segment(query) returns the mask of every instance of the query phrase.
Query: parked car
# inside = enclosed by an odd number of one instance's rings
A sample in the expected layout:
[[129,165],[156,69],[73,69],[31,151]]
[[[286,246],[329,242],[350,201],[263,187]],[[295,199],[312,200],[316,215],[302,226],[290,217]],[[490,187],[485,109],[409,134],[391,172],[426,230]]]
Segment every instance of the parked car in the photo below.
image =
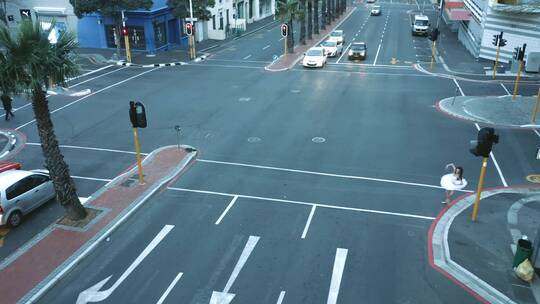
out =
[[326,64],[327,56],[325,53],[324,49],[321,47],[313,47],[308,50],[304,55],[303,62],[303,66],[306,67],[322,67]]
[[336,44],[341,44],[345,43],[345,35],[343,31],[344,30],[334,30],[330,35],[328,39],[328,41],[332,41],[338,43]]
[[336,42],[327,40],[320,45],[324,50],[327,56],[330,57],[334,57],[338,55],[341,55],[343,50],[343,44],[337,44]]
[[348,54],[348,60],[365,59],[367,56],[367,47],[365,42],[357,42],[351,44]]
[[370,3],[374,3],[377,1],[375,0],[368,0],[365,2]]
[[377,16],[381,15],[381,7],[378,5],[376,5],[372,7],[370,15],[371,14],[373,16]]
[[0,173],[0,225],[8,225],[12,227],[18,226],[22,221],[22,217],[55,197],[55,193],[53,185],[47,170],[34,170],[30,171],[24,170],[9,170],[4,172]]

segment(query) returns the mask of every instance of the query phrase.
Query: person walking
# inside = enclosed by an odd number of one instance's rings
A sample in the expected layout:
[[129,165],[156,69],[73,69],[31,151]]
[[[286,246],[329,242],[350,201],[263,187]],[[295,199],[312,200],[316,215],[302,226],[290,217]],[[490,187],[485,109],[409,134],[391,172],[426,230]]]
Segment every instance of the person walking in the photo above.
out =
[[452,168],[452,173],[448,174],[442,176],[441,181],[441,185],[445,190],[445,200],[441,203],[445,204],[449,203],[451,200],[455,190],[462,190],[467,185],[467,181],[463,177],[463,168],[452,163],[445,165],[445,169]]
[[12,99],[9,95],[5,94],[2,94],[0,98],[1,98],[4,110],[5,110],[5,120],[8,121],[9,121],[11,114],[11,117],[14,117],[14,115],[12,111]]

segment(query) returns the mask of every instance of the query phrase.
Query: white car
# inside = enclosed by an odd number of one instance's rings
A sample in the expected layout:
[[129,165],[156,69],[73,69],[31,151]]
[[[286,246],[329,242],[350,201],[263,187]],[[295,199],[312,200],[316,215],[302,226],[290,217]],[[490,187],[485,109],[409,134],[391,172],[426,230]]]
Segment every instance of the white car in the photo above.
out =
[[342,54],[343,48],[343,44],[337,44],[337,42],[327,40],[326,42],[321,43],[320,47],[322,47],[328,57],[334,57]]
[[381,7],[378,5],[374,5],[371,10],[370,14],[373,16],[377,16],[381,15]]
[[330,35],[328,39],[328,41],[332,41],[337,43],[338,44],[343,44],[345,41],[345,35],[343,31],[344,30],[334,30]]
[[324,49],[321,47],[314,47],[310,49],[304,54],[303,62],[303,66],[306,67],[322,67],[326,64],[327,56],[325,53]]
[[0,173],[0,225],[8,225],[12,227],[18,226],[22,220],[22,216],[30,212],[55,197],[55,193],[53,185],[47,170],[34,170],[30,171],[22,170],[10,170]]

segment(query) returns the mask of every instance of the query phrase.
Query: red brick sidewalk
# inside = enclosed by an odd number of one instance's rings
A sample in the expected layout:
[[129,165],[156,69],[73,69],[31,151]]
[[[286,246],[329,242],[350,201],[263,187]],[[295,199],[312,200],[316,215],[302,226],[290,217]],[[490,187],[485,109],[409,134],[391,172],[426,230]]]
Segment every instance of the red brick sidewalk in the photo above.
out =
[[299,44],[294,47],[294,53],[283,56],[283,55],[277,60],[265,67],[266,70],[271,71],[283,71],[287,70],[291,68],[302,58],[304,53],[310,48],[320,44],[329,34],[343,23],[356,9],[356,7],[348,7],[344,14],[340,18],[335,21],[338,22],[334,25],[326,25],[326,30],[320,30],[320,34],[314,34],[312,40],[308,41],[306,45]]
[[9,257],[0,271],[0,303],[13,303],[31,301],[37,299],[48,287],[52,285],[73,266],[86,255],[103,239],[151,196],[183,173],[195,159],[196,152],[186,152],[185,147],[169,146],[153,151],[143,160],[143,170],[145,178],[145,184],[139,185],[136,166],[119,176],[92,195],[84,206],[102,211],[98,217],[84,228],[80,229],[54,224],[23,246],[24,252],[16,252],[14,257]]

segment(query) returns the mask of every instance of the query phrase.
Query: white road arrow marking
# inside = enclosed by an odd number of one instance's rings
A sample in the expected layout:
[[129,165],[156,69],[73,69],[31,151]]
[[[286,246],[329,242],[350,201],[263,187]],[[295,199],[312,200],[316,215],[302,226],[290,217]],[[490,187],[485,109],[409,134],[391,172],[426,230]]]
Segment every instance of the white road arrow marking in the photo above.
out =
[[241,270],[247,261],[251,253],[255,247],[260,238],[261,237],[255,236],[250,236],[234,269],[222,292],[217,291],[213,291],[210,301],[210,304],[227,304],[231,302],[235,296],[235,294],[229,293],[229,291]]
[[85,304],[91,302],[98,302],[107,299],[114,291],[135,269],[150,253],[163,239],[174,227],[174,225],[165,225],[162,229],[151,242],[142,252],[128,268],[110,288],[104,291],[100,291],[101,287],[106,284],[112,275],[108,277],[87,289],[79,294],[76,304]]

